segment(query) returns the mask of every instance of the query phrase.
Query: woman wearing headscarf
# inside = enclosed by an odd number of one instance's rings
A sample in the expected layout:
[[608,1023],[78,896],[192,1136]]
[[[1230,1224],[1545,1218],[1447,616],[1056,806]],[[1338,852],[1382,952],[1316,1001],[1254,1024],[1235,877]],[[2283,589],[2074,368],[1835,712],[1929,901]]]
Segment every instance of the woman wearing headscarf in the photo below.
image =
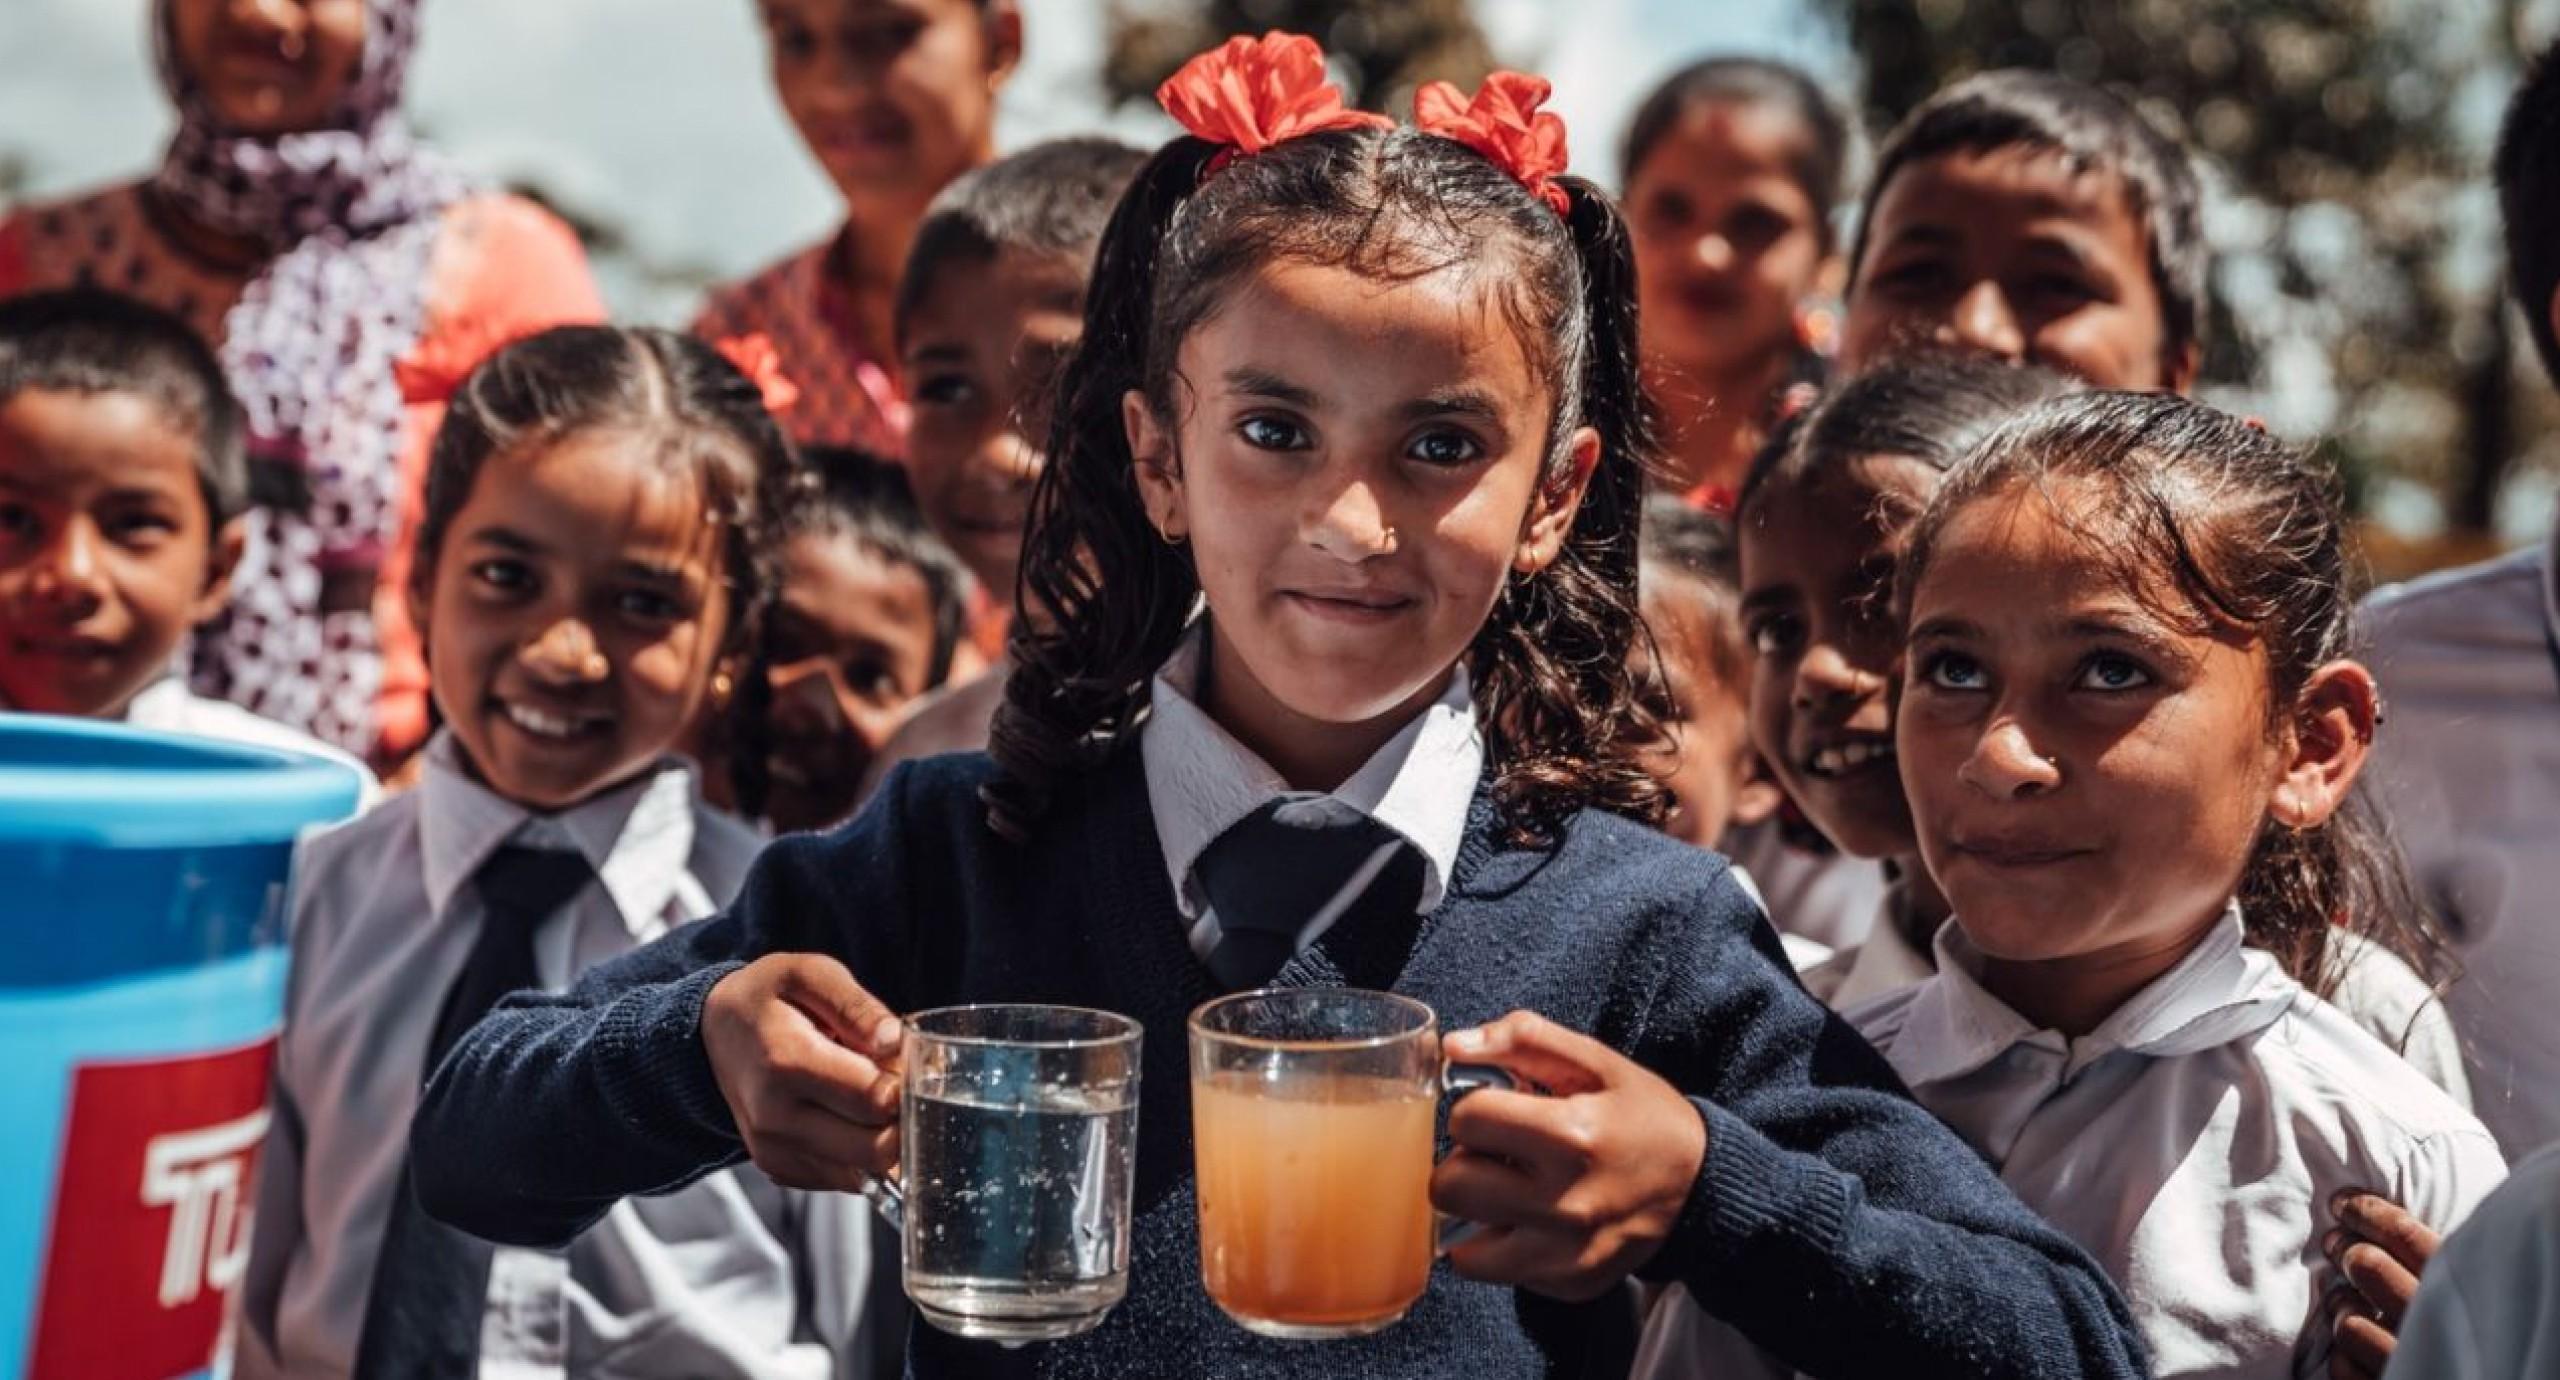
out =
[[229,615],[199,631],[190,669],[195,688],[392,765],[426,737],[425,669],[405,607],[407,535],[445,387],[496,344],[556,323],[602,319],[603,309],[574,234],[531,203],[491,191],[413,140],[400,104],[416,36],[417,0],[154,0],[157,69],[180,120],[161,166],[143,181],[24,210],[0,224],[0,296],[79,283],[125,292],[177,312],[215,344],[251,424],[255,509]]

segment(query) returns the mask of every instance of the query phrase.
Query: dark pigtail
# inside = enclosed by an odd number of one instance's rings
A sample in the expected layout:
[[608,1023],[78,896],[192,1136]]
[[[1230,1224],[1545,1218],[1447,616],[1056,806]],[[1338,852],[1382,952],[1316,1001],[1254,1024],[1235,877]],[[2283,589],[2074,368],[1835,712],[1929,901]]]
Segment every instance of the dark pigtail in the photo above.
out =
[[[1512,583],[1474,646],[1471,669],[1489,735],[1496,798],[1515,828],[1534,837],[1586,805],[1656,823],[1669,806],[1661,783],[1637,757],[1665,732],[1628,667],[1627,650],[1644,631],[1637,594],[1641,514],[1656,442],[1640,375],[1633,253],[1623,220],[1605,194],[1581,179],[1564,179],[1573,209],[1567,223],[1582,280],[1583,342],[1578,418],[1600,434],[1602,453],[1562,551],[1547,571]],[[1561,433],[1551,477],[1563,469]]]
[[990,754],[1003,772],[984,792],[990,826],[1006,837],[1023,838],[1062,782],[1085,768],[1129,727],[1145,699],[1148,680],[1176,646],[1199,591],[1187,554],[1166,544],[1146,520],[1123,423],[1122,399],[1145,385],[1158,260],[1172,219],[1195,190],[1216,146],[1188,137],[1174,140],[1141,168],[1110,220],[1097,252],[1081,343],[1060,375],[1045,468],[1034,489],[1016,597],[1020,610],[1008,642],[1013,669],[991,727]]

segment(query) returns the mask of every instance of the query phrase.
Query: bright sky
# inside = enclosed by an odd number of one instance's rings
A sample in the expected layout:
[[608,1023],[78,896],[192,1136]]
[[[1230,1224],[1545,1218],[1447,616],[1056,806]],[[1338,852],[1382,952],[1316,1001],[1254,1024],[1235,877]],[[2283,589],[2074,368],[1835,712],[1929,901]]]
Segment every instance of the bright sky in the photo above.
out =
[[[662,320],[683,312],[682,292],[647,273],[735,274],[822,233],[834,217],[833,197],[784,122],[768,90],[751,0],[429,0],[411,102],[416,120],[441,145],[491,176],[533,183],[582,214],[620,227],[637,252],[607,275],[607,290],[625,311]],[[139,173],[154,160],[170,118],[149,71],[146,0],[8,0],[0,5],[0,157],[24,159],[35,195],[49,195]],[[1849,64],[1789,0],[1475,0],[1500,56],[1551,75],[1574,138],[1578,171],[1606,173],[1624,120],[1647,86],[1677,63],[1712,52],[1778,53],[1838,74]],[[1106,126],[1094,78],[1102,47],[1102,0],[1026,0],[1029,63],[1007,92],[1001,138],[1005,146]],[[1167,128],[1131,111],[1110,128],[1143,142]]]

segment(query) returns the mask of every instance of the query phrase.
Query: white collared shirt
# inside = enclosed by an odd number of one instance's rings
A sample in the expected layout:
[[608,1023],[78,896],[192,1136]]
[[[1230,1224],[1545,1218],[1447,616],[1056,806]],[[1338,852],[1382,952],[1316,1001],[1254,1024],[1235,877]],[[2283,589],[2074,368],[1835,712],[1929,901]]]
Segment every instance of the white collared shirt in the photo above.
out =
[[[239,1375],[338,1376],[351,1368],[439,1005],[466,961],[482,915],[469,879],[502,844],[574,849],[597,876],[534,935],[538,975],[554,991],[592,964],[642,945],[734,894],[759,843],[753,832],[700,803],[690,767],[670,757],[626,784],[557,814],[537,814],[471,780],[448,734],[430,743],[421,785],[354,823],[311,840],[297,860],[287,1020],[275,1067],[274,1124],[261,1159],[257,1226],[241,1294]],[[857,1198],[783,1191],[750,1167],[738,1167],[663,1196],[626,1199],[561,1255],[501,1247],[493,1263],[482,1347],[485,1371],[510,1375],[838,1377],[867,1374],[864,1299],[873,1289],[873,1221]]]
[[231,703],[195,696],[178,676],[165,676],[135,694],[127,705],[123,722],[138,727],[317,756],[355,771],[361,780],[359,810],[368,809],[380,799],[377,778],[363,762],[345,751]]
[[1901,882],[1891,882],[1877,902],[1875,917],[1859,943],[1836,951],[1825,962],[1805,970],[1802,977],[1810,993],[1836,1009],[1846,1009],[1867,1000],[1916,984],[1930,977],[1935,967],[1931,955],[1917,948],[1906,937],[1900,920],[1907,894]]
[[[2436,1231],[2451,1231],[2504,1176],[2506,1166],[2486,1128],[2359,1026],[2285,975],[2270,954],[2245,947],[2236,906],[2178,964],[2077,1040],[2037,1027],[1978,983],[1979,956],[1952,921],[1937,935],[1935,977],[1846,1012],[1927,1107],[1988,1158],[2020,1198],[2085,1247],[2125,1292],[2160,1377],[2325,1376],[2327,1325],[2318,1308],[2330,1276],[2320,1246],[2332,1193],[2355,1186],[2382,1192]],[[1708,1356],[1737,1355],[1741,1374],[1755,1373],[1746,1342],[1683,1300],[1656,1316],[1645,1354],[1660,1375]]]
[[1191,925],[1190,946],[1205,959],[1220,936],[1193,871],[1200,856],[1218,837],[1276,798],[1326,801],[1339,810],[1366,815],[1412,843],[1425,861],[1420,912],[1438,907],[1454,869],[1485,760],[1466,668],[1458,665],[1444,691],[1337,788],[1325,793],[1294,791],[1274,769],[1215,722],[1196,700],[1207,646],[1205,621],[1196,625],[1150,683],[1150,717],[1142,732],[1140,748],[1152,814],[1178,906]]
[[[2446,1005],[2408,964],[2388,949],[2361,935],[2342,931],[2333,936],[2331,960],[2338,978],[2327,1000],[2394,1051],[2466,1110],[2472,1106],[2461,1043]],[[1900,919],[1908,893],[1898,881],[1887,888],[1865,941],[1803,971],[1806,988],[1823,1002],[1843,1011],[1926,980],[1936,971],[1936,957],[1909,942]]]

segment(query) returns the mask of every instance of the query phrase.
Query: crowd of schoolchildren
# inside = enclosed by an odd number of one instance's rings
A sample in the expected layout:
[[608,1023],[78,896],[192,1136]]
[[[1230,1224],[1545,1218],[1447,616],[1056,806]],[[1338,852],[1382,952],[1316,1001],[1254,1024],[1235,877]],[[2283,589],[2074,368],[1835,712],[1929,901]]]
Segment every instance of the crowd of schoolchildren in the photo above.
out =
[[[1075,138],[994,157],[991,114],[1028,22],[1017,0],[760,0],[779,97],[846,203],[837,234],[712,298],[692,332],[610,326],[566,228],[414,143],[398,113],[417,0],[158,1],[154,34],[179,133],[150,178],[0,221],[0,706],[317,750],[370,773],[366,811],[302,846],[290,897],[291,984],[231,1341],[236,1375],[961,1376],[2560,1376],[2560,834],[2560,542],[2360,598],[2336,478],[2293,441],[2192,400],[2207,322],[2202,196],[2188,153],[2108,92],[2041,71],[1991,71],[1939,91],[1885,138],[1856,190],[1841,100],[1783,65],[1719,58],[1679,71],[1639,107],[1613,192],[1565,173],[1567,135],[1534,77],[1426,87],[1394,120],[1345,108],[1312,41],[1276,34],[1203,53],[1159,94],[1185,133],[1155,152]],[[1476,1223],[1401,1327],[1315,1346],[1237,1329],[1198,1290],[1182,1017],[1221,991],[1337,983],[1407,992],[1439,1011],[1453,1052],[1520,1077],[1451,1111],[1433,1204]],[[1130,1297],[1093,1333],[1011,1351],[910,1324],[865,1183],[897,1165],[899,1011],[1023,999],[1113,1009],[1148,1026]],[[2560,63],[2539,63],[2515,96],[2495,163],[2516,304],[2560,379]],[[1276,951],[1232,879],[1308,865],[1305,803],[1395,854]]]

